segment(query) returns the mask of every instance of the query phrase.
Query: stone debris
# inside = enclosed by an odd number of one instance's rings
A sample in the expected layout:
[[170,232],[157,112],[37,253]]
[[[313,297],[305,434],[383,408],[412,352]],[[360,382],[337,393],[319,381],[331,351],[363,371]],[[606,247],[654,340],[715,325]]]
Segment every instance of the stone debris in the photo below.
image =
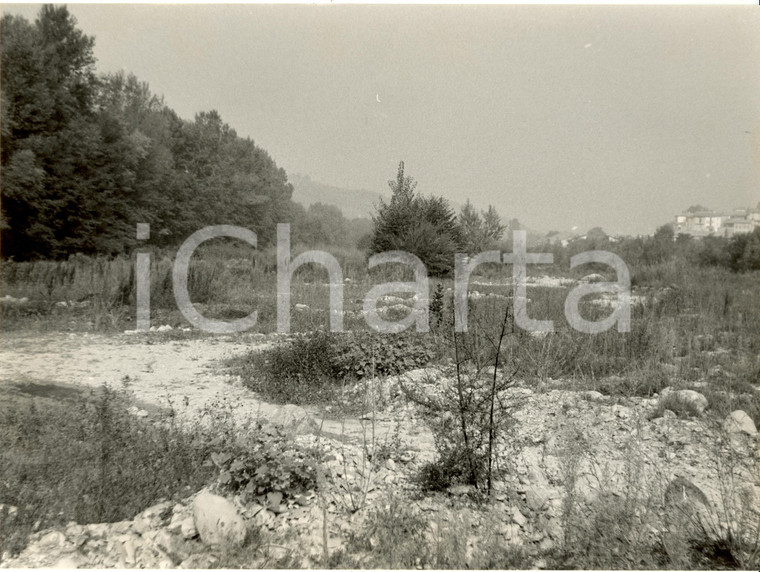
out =
[[[723,433],[700,418],[680,419],[670,412],[651,420],[648,414],[657,406],[658,397],[608,397],[596,392],[553,388],[549,379],[544,392],[517,384],[499,395],[515,422],[502,454],[510,468],[494,485],[493,500],[484,507],[470,500],[480,492],[468,485],[453,485],[445,493],[414,498],[407,507],[430,523],[430,533],[457,522],[472,522],[473,537],[466,540],[468,552],[475,550],[479,527],[485,527],[508,546],[520,547],[530,557],[524,567],[541,567],[541,560],[564,542],[563,516],[569,504],[589,515],[597,502],[612,497],[623,498],[628,490],[644,490],[658,502],[662,512],[643,525],[655,542],[660,538],[672,559],[681,557],[678,551],[709,523],[711,534],[718,535],[721,527],[731,526],[715,507],[723,506],[718,460],[729,454],[735,463],[734,480],[757,510],[760,488],[755,488],[757,452],[753,439],[721,439],[721,434],[757,435],[753,422],[744,411],[735,411],[724,420]],[[323,433],[317,420],[300,406],[288,405],[269,409],[266,417],[290,430],[298,445],[320,447],[324,453],[322,467],[324,477],[320,492],[270,505],[262,500],[243,504],[239,497],[224,498],[213,486],[179,502],[161,501],[127,521],[83,525],[72,523],[59,529],[36,531],[24,552],[14,557],[3,556],[0,567],[209,568],[224,564],[225,549],[242,545],[252,530],[262,542],[261,566],[282,560],[322,568],[324,522],[328,525],[328,552],[344,549],[351,535],[366,526],[372,510],[386,503],[389,494],[403,496],[416,488],[414,482],[423,464],[435,458],[431,446],[405,432],[405,440],[391,447],[375,463],[368,460],[362,440],[356,434],[349,439]],[[412,370],[387,383],[402,384],[433,402],[441,402],[452,381],[445,367]],[[407,428],[425,415],[405,401],[403,392],[394,390],[385,410],[377,411],[378,418],[396,418]],[[665,389],[659,399],[674,394],[704,411],[708,403],[698,391]],[[16,514],[17,508],[0,504],[0,515]]]
[[753,421],[745,411],[737,410],[727,416],[723,424],[723,430],[729,433],[744,433],[752,437],[756,437],[758,433]]

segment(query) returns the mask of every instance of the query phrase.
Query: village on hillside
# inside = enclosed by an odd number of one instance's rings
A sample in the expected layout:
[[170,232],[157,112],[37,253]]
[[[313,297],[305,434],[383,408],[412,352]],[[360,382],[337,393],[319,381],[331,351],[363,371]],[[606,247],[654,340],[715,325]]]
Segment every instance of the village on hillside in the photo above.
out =
[[760,201],[753,209],[736,209],[732,211],[722,211],[703,209],[699,207],[694,207],[675,216],[675,233],[687,234],[695,237],[716,236],[731,237],[738,234],[749,233],[760,227]]

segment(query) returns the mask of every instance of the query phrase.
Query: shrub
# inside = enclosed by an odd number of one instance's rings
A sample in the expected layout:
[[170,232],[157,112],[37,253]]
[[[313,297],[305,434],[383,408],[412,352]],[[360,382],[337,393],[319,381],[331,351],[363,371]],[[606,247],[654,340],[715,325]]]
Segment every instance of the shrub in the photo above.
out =
[[296,336],[292,341],[262,352],[256,351],[232,361],[233,367],[237,369],[247,387],[274,401],[300,404],[330,402],[335,396],[335,391],[346,383],[374,376],[394,375],[429,363],[435,355],[432,338],[416,333],[382,334],[374,332],[333,333],[317,332],[310,335]]
[[[417,477],[417,482],[423,491],[436,492],[442,492],[455,485],[467,485],[474,484],[467,452],[464,447],[463,443],[456,443],[457,439],[453,439],[445,444],[439,444],[438,449],[439,457],[434,461],[423,465]],[[475,475],[484,475],[487,469],[487,459],[481,455],[477,456],[473,455],[474,469]],[[459,436],[455,431],[452,435]]]
[[260,421],[242,437],[239,437],[234,445],[225,450],[213,453],[210,458],[220,471],[218,482],[221,489],[242,494],[244,502],[255,500],[261,504],[276,508],[282,500],[292,499],[316,487],[318,454],[316,450],[303,448],[293,443],[279,426]]

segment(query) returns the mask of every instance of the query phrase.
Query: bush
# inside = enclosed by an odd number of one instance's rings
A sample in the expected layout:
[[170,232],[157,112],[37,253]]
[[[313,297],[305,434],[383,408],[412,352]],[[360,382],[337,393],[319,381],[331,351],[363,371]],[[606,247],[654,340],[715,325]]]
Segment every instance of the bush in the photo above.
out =
[[290,343],[279,345],[263,352],[255,351],[232,362],[233,367],[237,369],[247,387],[274,401],[300,404],[329,402],[336,396],[335,391],[346,383],[375,376],[393,375],[428,364],[435,355],[432,339],[428,336],[413,333],[381,334],[374,332],[329,333],[317,332],[313,334],[295,337]]
[[317,451],[301,447],[293,443],[279,426],[260,421],[243,436],[238,438],[236,443],[226,450],[212,453],[211,458],[220,471],[218,482],[222,489],[241,494],[245,503],[255,500],[260,504],[276,508],[282,500],[291,499],[317,487],[317,463],[319,459]]
[[[423,465],[417,477],[417,482],[423,491],[436,492],[445,492],[450,486],[461,485],[473,485],[473,475],[484,475],[487,470],[487,458],[482,455],[472,455],[474,466],[472,471],[469,465],[468,454],[463,444],[453,444],[449,443],[444,447],[439,446],[439,455],[436,461]],[[455,431],[453,435],[459,435]]]

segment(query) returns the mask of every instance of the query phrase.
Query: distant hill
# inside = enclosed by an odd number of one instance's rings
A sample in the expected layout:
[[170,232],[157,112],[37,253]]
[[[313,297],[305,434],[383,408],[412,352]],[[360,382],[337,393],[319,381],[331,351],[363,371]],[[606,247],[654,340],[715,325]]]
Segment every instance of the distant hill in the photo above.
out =
[[292,200],[305,206],[319,202],[325,204],[334,205],[340,208],[346,218],[369,218],[373,215],[381,197],[390,199],[390,192],[382,193],[363,190],[347,189],[324,184],[314,181],[308,176],[298,174],[288,175],[289,182],[293,185],[294,189]]

